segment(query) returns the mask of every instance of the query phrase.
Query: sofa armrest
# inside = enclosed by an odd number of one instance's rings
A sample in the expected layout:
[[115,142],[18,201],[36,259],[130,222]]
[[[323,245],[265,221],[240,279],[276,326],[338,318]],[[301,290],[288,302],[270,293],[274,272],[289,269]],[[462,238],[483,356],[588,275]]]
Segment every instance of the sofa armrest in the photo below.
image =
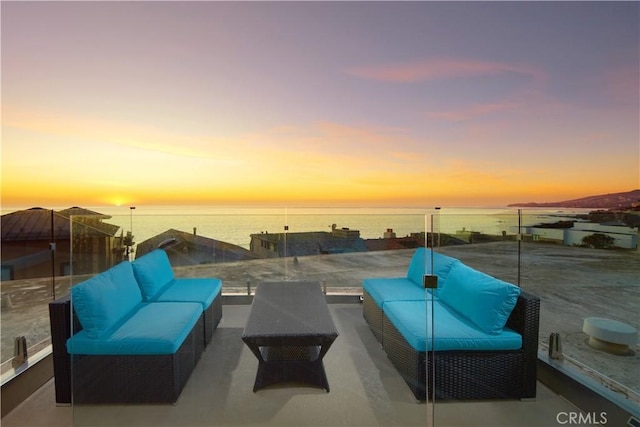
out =
[[68,295],[49,303],[49,319],[51,323],[51,344],[53,351],[53,369],[55,380],[56,403],[63,404],[71,404],[71,358],[67,352],[67,341],[71,335],[71,303],[70,296]]
[[512,312],[507,321],[506,326],[521,334],[523,339],[523,347],[528,347],[533,345],[537,350],[539,324],[540,302],[540,298],[524,291],[521,291],[516,304]]
[[521,334],[522,338],[523,364],[523,378],[522,383],[523,389],[521,395],[522,398],[533,398],[536,394],[537,366],[538,339],[539,331],[540,298],[522,291],[516,304],[507,322],[507,326],[512,329]]
[[53,359],[55,383],[56,402],[59,404],[71,404],[71,360],[66,348],[66,341],[74,334],[81,330],[82,328],[76,316],[72,314],[70,294],[49,303],[50,323]]

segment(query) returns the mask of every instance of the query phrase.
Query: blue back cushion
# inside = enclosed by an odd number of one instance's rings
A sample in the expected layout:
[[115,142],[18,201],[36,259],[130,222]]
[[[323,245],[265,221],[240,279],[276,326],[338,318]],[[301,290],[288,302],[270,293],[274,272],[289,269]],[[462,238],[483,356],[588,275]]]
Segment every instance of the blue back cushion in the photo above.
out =
[[71,292],[72,304],[80,322],[88,337],[95,339],[99,337],[134,310],[136,306],[142,302],[142,295],[133,273],[131,262],[125,261],[94,277],[72,287]]
[[147,301],[152,300],[158,295],[160,291],[174,279],[174,276],[169,259],[165,251],[160,249],[157,249],[137,259],[132,263],[135,276],[142,291],[143,298]]
[[407,274],[407,278],[421,287],[423,286],[423,276],[427,273],[429,275],[434,274],[438,277],[438,288],[443,288],[448,275],[453,265],[460,261],[456,259],[436,252],[433,253],[433,274],[431,267],[432,262],[431,255],[432,249],[418,248],[414,254],[410,263]]
[[439,292],[440,301],[468,319],[483,331],[489,334],[496,335],[501,333],[515,305],[520,294],[520,288],[473,269],[460,262],[453,265],[447,277],[446,285]]

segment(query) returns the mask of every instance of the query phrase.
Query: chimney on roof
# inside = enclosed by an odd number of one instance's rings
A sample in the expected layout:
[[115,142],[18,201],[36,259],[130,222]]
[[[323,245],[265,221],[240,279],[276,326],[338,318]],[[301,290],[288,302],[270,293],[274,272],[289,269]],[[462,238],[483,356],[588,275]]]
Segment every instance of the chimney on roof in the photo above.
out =
[[193,235],[195,236],[197,235],[196,230],[197,232],[197,228],[195,227],[193,227]]

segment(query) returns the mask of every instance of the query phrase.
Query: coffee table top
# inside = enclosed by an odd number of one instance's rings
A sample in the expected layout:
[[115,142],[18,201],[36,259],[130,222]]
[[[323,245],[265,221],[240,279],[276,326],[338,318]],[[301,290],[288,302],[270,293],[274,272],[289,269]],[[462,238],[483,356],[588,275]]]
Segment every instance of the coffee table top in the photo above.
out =
[[330,314],[319,282],[263,282],[257,287],[249,317],[242,338],[261,337],[312,337],[316,336],[329,337],[337,337],[338,333]]

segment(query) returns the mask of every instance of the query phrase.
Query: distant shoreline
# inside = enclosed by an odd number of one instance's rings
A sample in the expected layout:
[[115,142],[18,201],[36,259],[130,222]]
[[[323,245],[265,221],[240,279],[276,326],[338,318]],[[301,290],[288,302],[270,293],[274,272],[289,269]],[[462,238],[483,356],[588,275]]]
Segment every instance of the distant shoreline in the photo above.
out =
[[601,209],[629,209],[640,206],[640,189],[626,192],[604,194],[577,199],[569,200],[558,202],[548,202],[540,203],[536,202],[516,203],[507,205],[507,207],[551,208],[568,208]]

